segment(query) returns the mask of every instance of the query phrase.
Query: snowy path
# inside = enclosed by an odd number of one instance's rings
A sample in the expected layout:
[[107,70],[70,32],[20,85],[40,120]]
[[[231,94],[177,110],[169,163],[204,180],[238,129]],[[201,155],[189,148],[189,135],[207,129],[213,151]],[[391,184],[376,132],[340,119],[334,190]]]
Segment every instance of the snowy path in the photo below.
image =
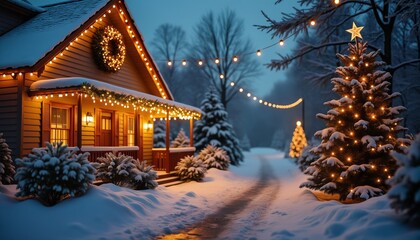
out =
[[246,238],[258,236],[258,232],[264,230],[257,227],[261,224],[269,207],[275,198],[279,190],[280,185],[277,177],[274,172],[272,167],[269,162],[265,159],[263,155],[256,156],[260,159],[260,164],[257,182],[246,190],[237,196],[225,205],[201,221],[197,223],[192,227],[178,233],[159,237],[158,239],[198,239],[235,238]]

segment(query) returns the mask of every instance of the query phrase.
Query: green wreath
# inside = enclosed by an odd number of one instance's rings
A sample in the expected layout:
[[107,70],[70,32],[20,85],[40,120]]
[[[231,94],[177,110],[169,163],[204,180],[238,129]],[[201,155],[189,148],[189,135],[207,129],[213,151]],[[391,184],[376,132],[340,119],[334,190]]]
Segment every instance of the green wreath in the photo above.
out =
[[123,64],[125,59],[126,51],[125,46],[123,41],[123,37],[119,31],[115,28],[111,26],[107,26],[98,29],[95,33],[92,40],[92,50],[94,59],[99,68],[105,71],[110,72],[116,72],[120,69]]

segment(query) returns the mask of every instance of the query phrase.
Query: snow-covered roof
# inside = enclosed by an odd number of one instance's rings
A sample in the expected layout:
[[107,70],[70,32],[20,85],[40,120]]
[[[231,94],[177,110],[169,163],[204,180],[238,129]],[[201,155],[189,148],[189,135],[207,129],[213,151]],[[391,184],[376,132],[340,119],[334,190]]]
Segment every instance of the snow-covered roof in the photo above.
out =
[[82,1],[74,0],[43,7],[44,12],[42,12],[10,31],[0,37],[0,69],[27,67],[32,66],[54,48],[58,44],[64,40],[69,35],[76,30],[99,10],[106,5],[109,0],[86,0]]
[[29,91],[32,92],[52,90],[56,90],[71,89],[78,88],[83,89],[83,86],[92,86],[100,90],[103,90],[119,94],[130,96],[141,99],[145,99],[150,101],[157,102],[165,104],[179,108],[191,111],[196,113],[201,114],[201,109],[185,104],[165,99],[149,94],[141,92],[128,89],[92,79],[80,77],[70,77],[68,78],[59,78],[47,80],[40,80],[33,83],[30,87]]
[[43,12],[46,10],[40,7],[36,6],[35,6],[26,0],[6,0],[9,2],[13,4],[28,10],[35,13]]

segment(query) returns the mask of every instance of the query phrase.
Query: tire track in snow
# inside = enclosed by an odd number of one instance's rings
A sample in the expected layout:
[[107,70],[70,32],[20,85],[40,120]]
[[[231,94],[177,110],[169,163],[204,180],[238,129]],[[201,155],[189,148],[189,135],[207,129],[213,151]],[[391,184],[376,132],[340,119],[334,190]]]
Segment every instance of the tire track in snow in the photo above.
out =
[[204,219],[193,226],[179,233],[161,236],[156,239],[214,239],[220,237],[224,231],[238,230],[234,226],[235,221],[241,220],[244,214],[240,214],[245,212],[252,213],[249,215],[245,215],[249,222],[245,225],[245,229],[238,229],[240,235],[246,236],[250,234],[254,235],[255,228],[258,227],[259,223],[277,194],[279,188],[279,184],[276,176],[272,168],[268,162],[263,156],[259,155],[260,161],[259,177],[258,182],[224,206],[220,208],[214,213],[209,215]]

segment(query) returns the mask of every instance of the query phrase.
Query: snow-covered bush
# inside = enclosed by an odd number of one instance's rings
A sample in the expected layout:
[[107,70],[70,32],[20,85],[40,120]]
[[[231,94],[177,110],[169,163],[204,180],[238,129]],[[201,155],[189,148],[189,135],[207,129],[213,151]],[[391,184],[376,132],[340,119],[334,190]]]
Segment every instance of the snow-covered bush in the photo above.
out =
[[186,156],[180,160],[175,168],[181,180],[186,180],[188,181],[192,180],[197,181],[201,181],[204,177],[204,176],[207,171],[206,165],[200,160],[196,157],[192,156]]
[[141,162],[137,160],[130,156],[125,155],[120,153],[116,156],[115,154],[111,153],[106,153],[104,157],[99,157],[94,165],[97,170],[96,178],[106,183],[112,183],[119,186],[126,187],[134,189],[152,189],[157,186],[157,182],[155,181],[157,177],[157,173],[153,169],[153,167],[147,165],[146,161]]
[[13,163],[11,155],[11,151],[4,137],[3,138],[3,133],[0,133],[0,184],[11,184],[13,181],[13,177],[15,173],[15,167]]
[[410,147],[407,155],[396,153],[394,155],[399,166],[393,178],[388,181],[392,186],[388,193],[388,196],[391,200],[391,207],[404,215],[410,220],[419,223],[420,219],[420,134],[418,134],[415,140]]
[[227,154],[223,149],[212,145],[207,145],[207,147],[200,151],[199,155],[196,157],[204,163],[207,169],[214,168],[216,168],[220,170],[227,170],[230,164],[229,156]]
[[319,145],[319,142],[313,143],[315,142],[309,142],[309,145],[304,148],[301,155],[296,159],[296,162],[302,172],[304,172],[309,165],[310,167],[310,164],[319,158],[319,155],[315,153],[311,152],[311,149]]
[[152,189],[157,188],[158,184],[156,180],[158,176],[157,177],[157,173],[153,168],[153,166],[147,164],[147,161],[138,161],[138,159],[135,163],[136,167],[132,169],[130,173],[131,177],[131,188],[136,190],[143,189]]
[[95,169],[88,160],[89,153],[77,154],[78,149],[70,150],[62,143],[56,143],[52,144],[48,143],[46,149],[33,149],[30,154],[22,159],[18,158],[15,160],[17,168],[15,178],[17,182],[17,188],[21,190],[15,196],[22,197],[34,197],[38,199],[44,204],[50,206],[54,205],[69,196],[73,197],[82,195],[88,190],[89,186],[95,179]]
[[188,137],[187,137],[183,128],[181,128],[177,136],[171,143],[171,147],[175,148],[188,147],[190,146],[190,141]]

